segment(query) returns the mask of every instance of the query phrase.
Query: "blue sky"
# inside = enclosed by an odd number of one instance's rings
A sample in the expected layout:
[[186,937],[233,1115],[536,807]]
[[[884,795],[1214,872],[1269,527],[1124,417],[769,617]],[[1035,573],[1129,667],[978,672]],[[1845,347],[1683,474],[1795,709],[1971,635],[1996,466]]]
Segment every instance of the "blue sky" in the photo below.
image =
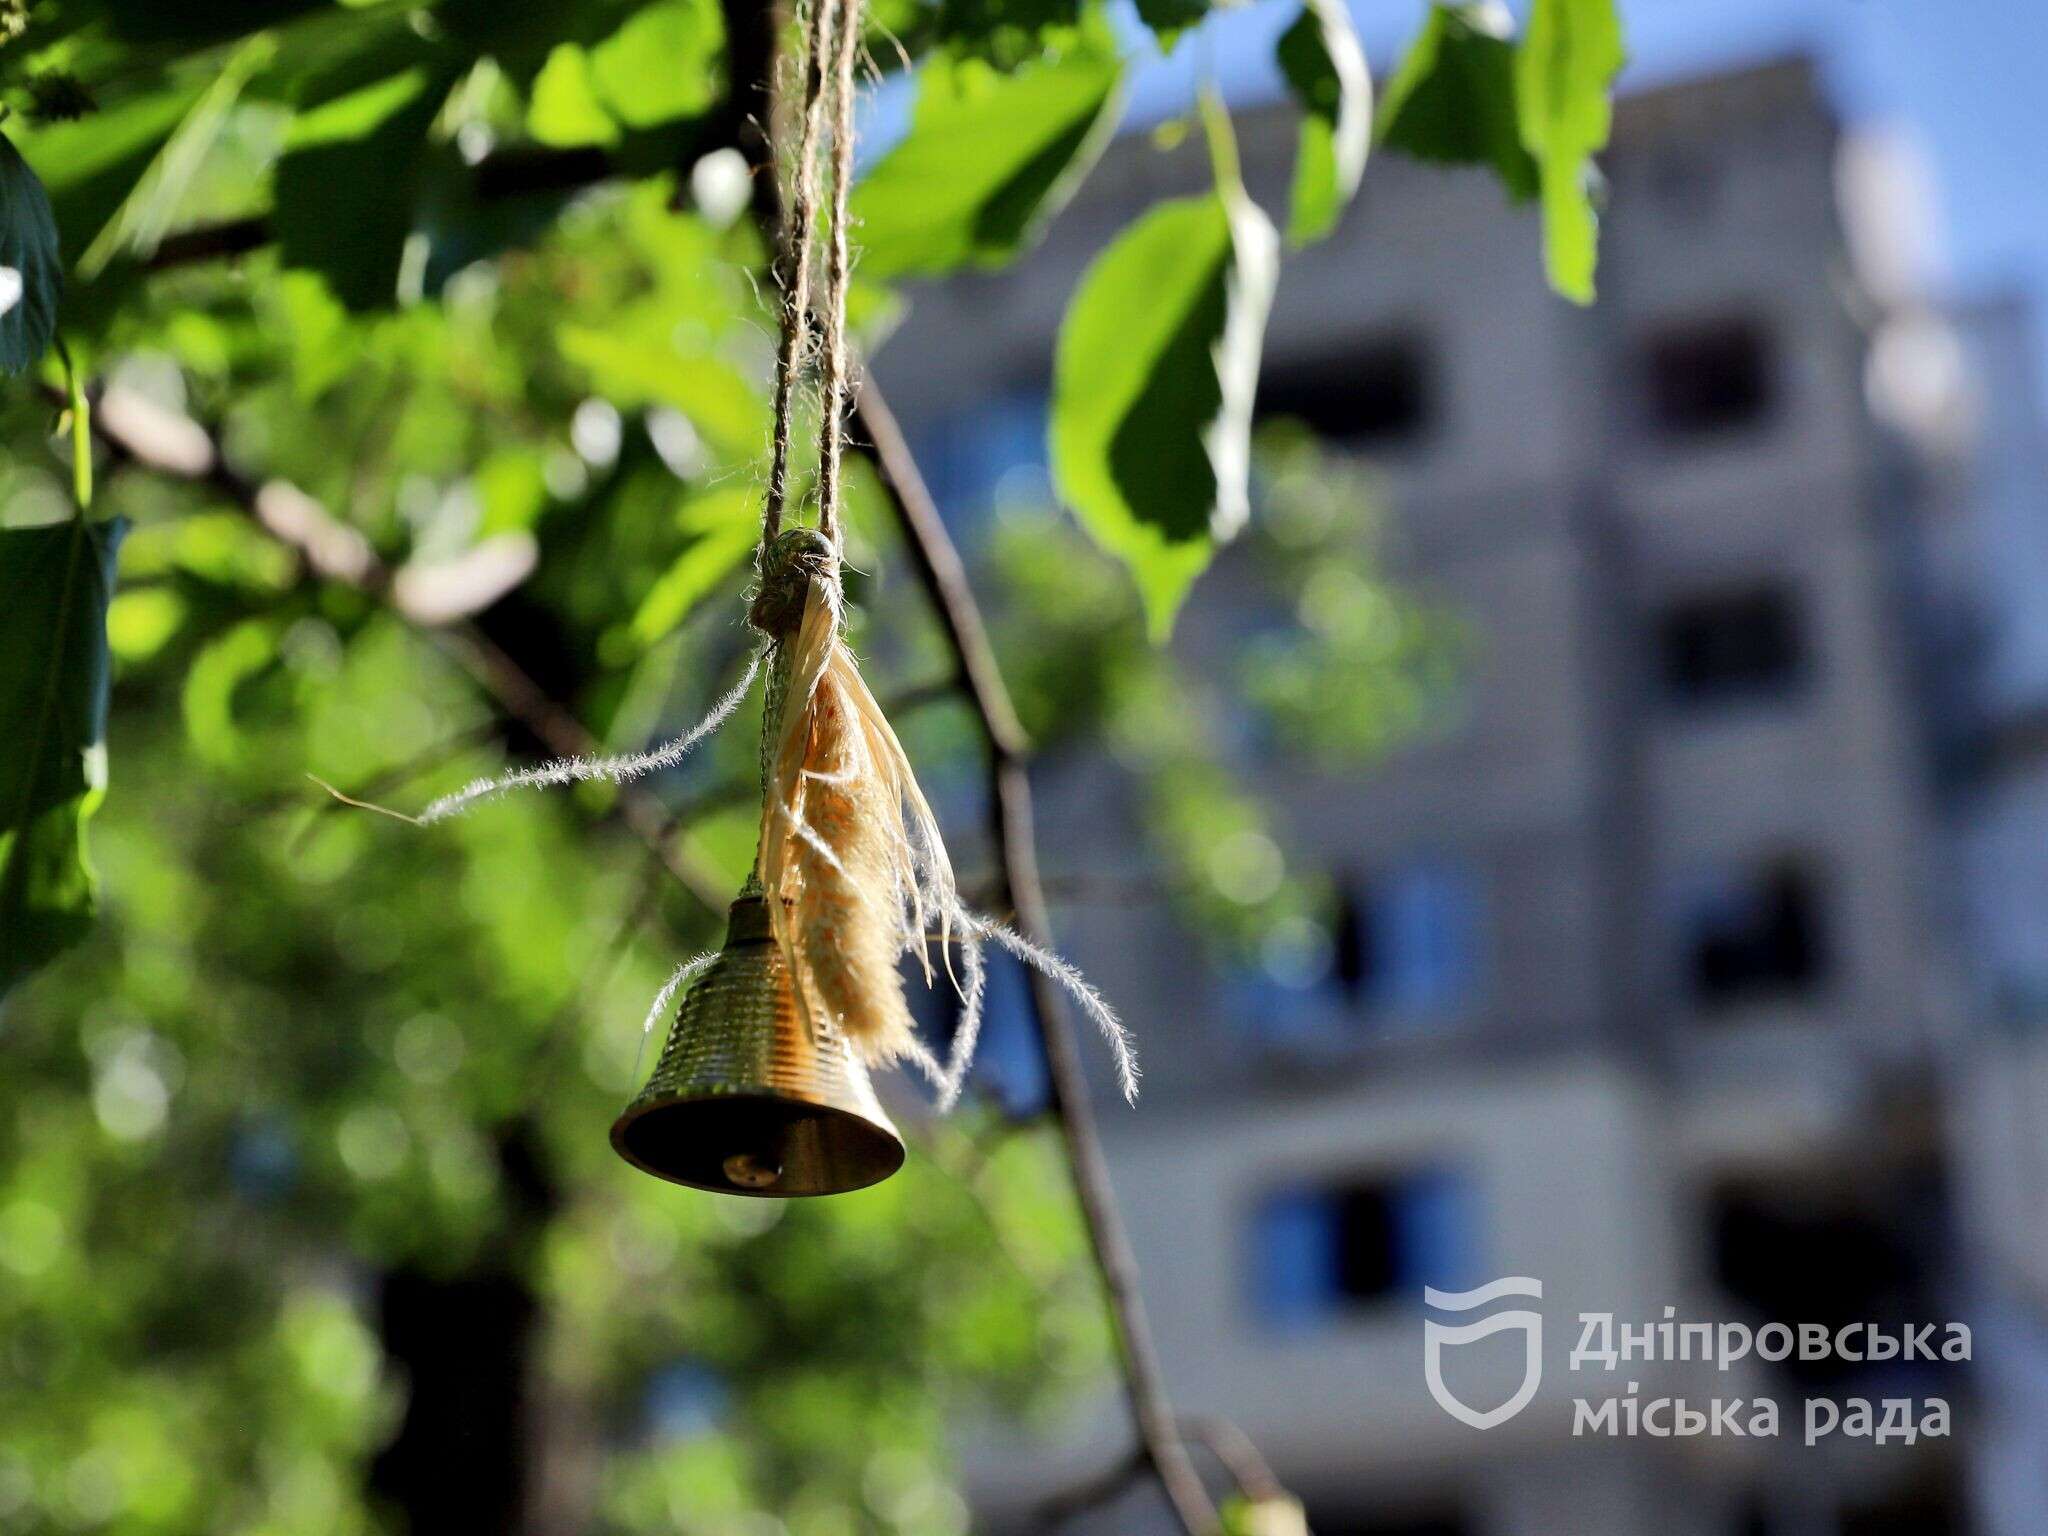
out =
[[[1800,48],[1819,60],[1836,105],[1852,123],[1896,127],[1909,135],[1931,167],[1940,220],[1937,278],[1945,291],[1964,294],[2020,285],[2042,303],[2048,294],[2048,0],[1620,0],[1632,61],[1623,85],[1645,85]],[[1134,115],[1155,117],[1178,111],[1190,98],[1195,80],[1211,69],[1232,98],[1249,99],[1278,92],[1269,41],[1294,18],[1296,6],[1266,3],[1218,16],[1166,58],[1149,64],[1134,93]],[[1385,72],[1423,11],[1421,0],[1351,0],[1376,73]],[[2048,320],[2035,316],[2036,352],[2048,374]]]

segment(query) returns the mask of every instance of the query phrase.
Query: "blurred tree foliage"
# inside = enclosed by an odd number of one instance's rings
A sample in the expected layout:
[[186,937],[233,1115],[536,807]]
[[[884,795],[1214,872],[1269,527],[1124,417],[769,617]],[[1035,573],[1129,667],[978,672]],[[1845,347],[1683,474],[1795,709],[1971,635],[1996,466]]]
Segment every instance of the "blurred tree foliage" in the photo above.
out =
[[[1106,1371],[1112,1349],[1055,1141],[996,1097],[919,1131],[907,1171],[872,1191],[820,1203],[732,1202],[632,1174],[602,1136],[645,1064],[645,1005],[676,960],[709,944],[753,849],[757,706],[652,790],[674,817],[678,883],[621,822],[616,790],[510,796],[431,834],[335,807],[304,776],[408,806],[546,745],[478,679],[477,656],[499,655],[609,749],[632,750],[693,720],[740,666],[774,321],[744,148],[750,70],[766,67],[764,9],[699,0],[556,0],[536,5],[46,0],[0,12],[0,268],[1,360],[34,367],[0,399],[0,630],[0,705],[14,758],[0,773],[0,979],[0,1049],[0,1528],[12,1533],[499,1531],[950,1534],[967,1528],[948,1433],[984,1414],[1048,1414]],[[1240,779],[1247,762],[1281,751],[1349,771],[1441,706],[1458,666],[1455,628],[1381,579],[1366,487],[1295,438],[1270,441],[1245,486],[1256,511],[1215,588],[1250,638],[1226,667],[1146,645],[1146,548],[1206,564],[1231,492],[1204,423],[1249,432],[1249,402],[1212,349],[1241,298],[1244,211],[1220,146],[1218,205],[1182,214],[1217,237],[1117,402],[1184,453],[1160,469],[1199,493],[1192,523],[1102,532],[1160,499],[1123,460],[1079,466],[1083,520],[1122,565],[1044,507],[1003,507],[975,540],[1007,670],[1044,751],[1113,751],[1140,783],[1163,892],[1227,954],[1323,910]],[[1071,192],[1115,122],[1130,49],[1095,4],[876,0],[877,60],[924,63],[911,131],[863,195],[880,278],[1013,260]],[[974,872],[979,740],[971,717],[931,689],[947,672],[876,479],[858,466],[850,490],[853,634]],[[1364,112],[1335,5],[1288,43],[1307,109],[1298,239],[1329,227],[1355,182]],[[1541,194],[1563,198],[1593,127],[1546,96]],[[1556,53],[1603,0],[1538,0]],[[902,297],[868,281],[854,318],[873,341]],[[1011,125],[1017,154],[961,155],[993,121]],[[1139,8],[1163,38],[1203,13],[1184,3]],[[1556,93],[1605,86],[1584,60],[1546,76]],[[61,413],[67,379],[90,381],[102,443],[83,408]],[[1481,34],[1445,22],[1431,43],[1448,59]],[[1401,131],[1441,158],[1419,107]],[[91,923],[86,820],[102,898]]]

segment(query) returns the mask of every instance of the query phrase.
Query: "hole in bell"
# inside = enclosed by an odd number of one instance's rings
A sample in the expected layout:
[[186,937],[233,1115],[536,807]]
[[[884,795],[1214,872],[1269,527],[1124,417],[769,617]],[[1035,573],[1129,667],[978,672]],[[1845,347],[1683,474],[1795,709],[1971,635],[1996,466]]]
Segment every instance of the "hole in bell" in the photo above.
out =
[[727,1179],[733,1184],[750,1189],[762,1189],[772,1186],[780,1180],[783,1171],[780,1162],[749,1152],[731,1154],[724,1159],[723,1170]]
[[784,1197],[833,1194],[867,1187],[894,1173],[904,1161],[904,1146],[890,1129],[849,1110],[763,1094],[722,1094],[657,1103],[629,1112],[613,1129],[613,1143],[623,1157],[645,1171],[681,1184],[732,1194]]

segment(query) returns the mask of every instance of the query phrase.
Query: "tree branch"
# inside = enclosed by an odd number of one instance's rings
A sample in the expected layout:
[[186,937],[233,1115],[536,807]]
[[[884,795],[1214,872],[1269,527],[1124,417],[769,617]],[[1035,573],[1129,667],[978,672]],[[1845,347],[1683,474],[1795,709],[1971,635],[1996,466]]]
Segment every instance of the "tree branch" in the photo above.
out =
[[[952,653],[963,690],[976,711],[989,747],[989,782],[998,903],[1014,909],[1017,929],[1034,944],[1052,945],[1048,910],[1038,871],[1025,738],[1001,679],[965,568],[885,398],[871,373],[862,384],[854,416],[895,510],[916,570]],[[1059,988],[1036,970],[1029,972],[1030,992],[1048,1063],[1053,1111],[1062,1134],[1095,1257],[1120,1337],[1126,1393],[1142,1451],[1189,1536],[1207,1536],[1218,1529],[1218,1515],[1187,1453],[1174,1417],[1139,1287],[1136,1261],[1115,1203],[1071,1015]]]
[[[369,595],[456,663],[501,709],[559,757],[593,756],[603,747],[571,712],[549,697],[510,655],[471,623],[431,624],[406,611],[390,568],[379,559],[358,531],[339,521],[306,492],[282,480],[258,482],[235,469],[203,426],[127,392],[107,391],[92,414],[93,430],[118,460],[174,478],[210,485],[278,540],[296,551],[314,573]],[[621,818],[678,881],[714,915],[723,913],[729,898],[720,879],[674,846],[668,813],[659,800],[636,785],[619,786]]]

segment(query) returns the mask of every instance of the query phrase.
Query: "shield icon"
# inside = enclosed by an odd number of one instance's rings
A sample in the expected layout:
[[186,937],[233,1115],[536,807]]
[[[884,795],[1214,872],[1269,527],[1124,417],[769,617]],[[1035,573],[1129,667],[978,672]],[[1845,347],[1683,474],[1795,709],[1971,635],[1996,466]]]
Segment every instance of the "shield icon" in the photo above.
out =
[[[1424,1318],[1424,1374],[1429,1393],[1448,1414],[1475,1429],[1486,1430],[1511,1418],[1529,1403],[1541,1382],[1542,1314],[1529,1310],[1513,1310],[1496,1313],[1472,1323],[1455,1325]],[[1443,1347],[1470,1343],[1511,1328],[1522,1329],[1525,1339],[1524,1369],[1522,1383],[1504,1403],[1485,1411],[1474,1410],[1455,1396],[1442,1378]],[[1542,1297],[1542,1282],[1531,1277],[1509,1276],[1468,1292],[1441,1292],[1425,1286],[1425,1301],[1430,1308],[1465,1313],[1504,1296]]]

